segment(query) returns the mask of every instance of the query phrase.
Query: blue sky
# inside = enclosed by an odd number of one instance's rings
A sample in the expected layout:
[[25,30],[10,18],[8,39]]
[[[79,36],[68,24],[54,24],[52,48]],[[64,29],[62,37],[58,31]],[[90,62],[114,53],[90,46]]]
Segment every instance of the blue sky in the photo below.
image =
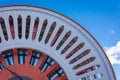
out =
[[[85,0],[71,0],[67,1],[63,0],[3,0],[0,2],[0,6],[2,6],[14,4],[24,4],[38,6],[44,7],[58,12],[63,14],[71,18],[80,24],[91,33],[105,50],[107,54],[111,60],[112,64],[116,74],[117,78],[117,80],[120,80],[120,75],[118,71],[120,71],[120,36],[120,0]],[[115,55],[116,56],[111,56],[111,55]]]

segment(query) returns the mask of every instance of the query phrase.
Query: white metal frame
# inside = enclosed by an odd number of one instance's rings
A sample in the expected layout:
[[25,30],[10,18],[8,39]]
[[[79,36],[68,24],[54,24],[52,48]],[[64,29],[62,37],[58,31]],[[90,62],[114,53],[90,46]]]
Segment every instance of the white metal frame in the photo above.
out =
[[[88,79],[86,77],[86,80],[93,80],[91,79],[98,80],[115,80],[115,77],[110,63],[104,52],[94,38],[82,27],[78,24],[62,15],[52,11],[42,8],[27,6],[10,6],[6,7],[1,7],[0,10],[0,17],[2,17],[5,21],[6,26],[8,35],[8,41],[5,40],[0,26],[0,37],[2,38],[2,42],[0,44],[0,52],[7,50],[7,49],[23,47],[26,48],[30,48],[38,50],[43,52],[51,57],[56,61],[58,62],[65,72],[68,78],[68,80],[82,80],[82,78],[89,76],[93,76],[98,73],[102,74],[102,77],[98,78],[94,79],[96,78]],[[46,18],[48,20],[48,24],[43,37],[41,41],[39,43],[38,38],[39,34],[41,30],[41,25]],[[29,14],[31,18],[30,31],[29,37],[27,40],[25,37],[25,30],[26,24],[25,22],[26,18]],[[40,21],[40,22],[35,39],[33,40],[32,41],[32,36],[34,21],[36,17],[39,17]],[[70,61],[82,52],[88,49],[89,49],[91,50],[88,55],[85,56],[74,63],[73,64],[69,64]],[[15,38],[16,39],[12,39],[10,30],[9,23],[8,19],[10,15],[12,16],[14,20]],[[94,65],[100,65],[100,67],[96,70],[80,75],[76,75],[76,73],[89,67]],[[54,46],[51,47],[50,44],[52,41],[55,35],[58,30],[62,25],[64,25],[64,29],[62,33],[59,37]],[[44,44],[46,43],[44,42],[50,27],[53,22],[56,22],[56,26],[54,31],[49,40],[48,43]],[[89,58],[91,57],[95,57],[95,60],[90,63],[83,66],[75,70],[72,68],[76,65]],[[82,48],[75,53],[69,58],[67,59],[65,58],[68,53],[72,50],[80,43],[81,43],[84,42],[85,44]],[[18,28],[17,19],[18,15],[21,15],[22,17],[22,37],[20,40],[18,37]],[[59,43],[63,37],[68,31],[71,31],[71,34],[59,50],[56,50],[56,47]],[[77,43],[76,41],[73,45],[73,46],[68,49],[64,54],[60,54],[61,52],[68,43],[76,36],[78,37]]]

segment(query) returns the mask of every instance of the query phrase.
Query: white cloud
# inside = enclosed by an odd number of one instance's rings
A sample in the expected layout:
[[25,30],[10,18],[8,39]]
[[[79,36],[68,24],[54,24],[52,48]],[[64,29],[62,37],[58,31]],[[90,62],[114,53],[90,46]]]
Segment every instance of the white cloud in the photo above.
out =
[[105,47],[105,51],[108,56],[108,57],[112,64],[120,64],[120,41],[118,41],[116,45],[111,47]]
[[111,30],[111,34],[114,34],[115,33],[114,30]]

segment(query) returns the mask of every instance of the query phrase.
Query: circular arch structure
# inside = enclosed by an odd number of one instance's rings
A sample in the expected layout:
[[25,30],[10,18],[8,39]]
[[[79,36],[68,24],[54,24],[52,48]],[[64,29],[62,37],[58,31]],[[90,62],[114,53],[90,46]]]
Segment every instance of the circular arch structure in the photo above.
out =
[[14,6],[0,7],[0,53],[1,51],[0,58],[0,79],[3,80],[116,80],[115,77],[113,70],[109,61],[104,52],[95,39],[80,25],[68,18],[62,15],[50,10],[42,8],[29,6],[23,6],[17,5],[19,6]]

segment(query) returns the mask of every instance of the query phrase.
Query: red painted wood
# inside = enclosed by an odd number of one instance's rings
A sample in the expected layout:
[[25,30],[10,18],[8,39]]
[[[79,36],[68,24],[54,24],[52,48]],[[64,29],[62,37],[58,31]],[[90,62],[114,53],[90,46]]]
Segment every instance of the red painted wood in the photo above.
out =
[[[0,71],[0,79],[2,79],[3,77],[3,80],[6,80],[8,79],[8,75],[6,78],[6,74],[9,73],[4,69]],[[3,65],[7,66],[3,56],[0,52],[0,61]],[[4,78],[5,77],[5,79]]]
[[10,24],[11,35],[13,39],[15,38],[14,27],[13,23]]
[[39,18],[36,18],[34,25],[32,37],[32,40],[34,40],[36,36],[38,26],[39,22]]
[[[33,77],[35,77],[38,73],[39,75],[38,76],[42,74],[42,72],[40,70],[41,67],[43,66],[45,61],[46,61],[47,57],[47,55],[43,54],[41,54],[41,56],[39,60],[37,65],[36,65],[34,70],[33,71],[33,75],[34,73]],[[40,72],[39,73],[39,71],[40,71]]]
[[1,52],[0,55],[0,61],[3,65],[7,66],[7,65]]
[[[49,80],[50,77],[56,72],[60,69],[60,67],[56,62],[49,68],[44,72],[43,73],[40,69],[44,64],[48,56],[46,54],[42,53],[40,58],[36,66],[31,65],[30,62],[32,54],[32,50],[30,49],[28,49],[28,55],[27,53],[25,64],[19,64],[18,59],[18,53],[17,49],[13,49],[13,54],[14,64],[12,65],[6,65],[6,63],[2,54],[0,54],[0,60],[2,63],[3,64],[8,68],[21,76],[26,76],[32,79],[33,80]],[[0,80],[8,80],[13,77],[15,76],[13,75],[8,71],[5,69],[4,69],[0,71]],[[67,77],[64,77],[62,76],[55,79],[56,80],[67,80]]]
[[53,46],[54,45],[61,34],[63,32],[64,26],[62,26],[58,31],[56,35],[54,37],[51,43],[50,42],[50,46]]
[[9,76],[9,74],[4,68],[1,72],[0,70],[0,80],[8,80]]
[[26,58],[26,62],[24,63],[29,64],[30,62],[30,61],[32,54],[32,50],[30,49],[28,49],[28,53]]
[[65,76],[60,76],[56,78],[54,79],[56,80],[67,80],[67,77]]
[[53,76],[51,75],[53,74],[61,67],[56,63],[54,63],[51,67],[47,69],[44,73],[45,74],[49,77],[49,76]]
[[39,60],[37,66],[36,64],[36,68],[41,68],[46,60],[47,59],[47,55],[46,55],[42,53],[42,54]]
[[18,53],[17,49],[13,49],[13,53],[14,65],[17,65],[18,63]]

